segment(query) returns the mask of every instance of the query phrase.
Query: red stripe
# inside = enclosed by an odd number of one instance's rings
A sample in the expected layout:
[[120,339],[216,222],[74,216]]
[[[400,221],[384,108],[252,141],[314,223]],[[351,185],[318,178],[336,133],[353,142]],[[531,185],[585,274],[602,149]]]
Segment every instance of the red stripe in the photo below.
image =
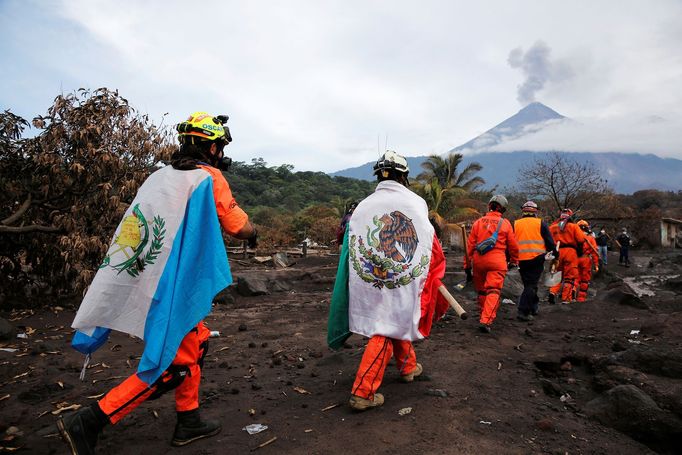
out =
[[444,315],[449,306],[447,302],[437,289],[442,284],[441,279],[444,277],[446,264],[445,259],[440,243],[434,234],[433,240],[431,260],[429,270],[421,296],[421,316],[418,327],[421,334],[425,337],[429,335],[434,318],[438,319]]

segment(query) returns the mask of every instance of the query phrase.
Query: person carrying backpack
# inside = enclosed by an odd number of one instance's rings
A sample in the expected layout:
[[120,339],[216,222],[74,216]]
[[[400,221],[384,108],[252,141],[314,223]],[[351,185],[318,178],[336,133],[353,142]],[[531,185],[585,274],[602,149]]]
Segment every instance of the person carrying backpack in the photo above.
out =
[[560,243],[560,254],[557,263],[557,271],[562,271],[562,282],[550,288],[548,298],[549,304],[555,304],[559,298],[563,304],[568,304],[575,300],[579,280],[578,259],[582,254],[582,247],[585,241],[585,235],[581,229],[572,221],[573,213],[571,209],[566,208],[561,211],[559,220],[555,221],[550,227],[550,231],[553,238],[556,242]]
[[494,195],[490,200],[488,206],[488,213],[474,222],[467,243],[467,254],[464,259],[464,269],[467,276],[467,281],[473,281],[475,289],[478,293],[478,302],[480,309],[480,325],[479,330],[484,333],[489,333],[500,302],[500,296],[509,264],[513,266],[518,266],[519,258],[519,247],[511,223],[502,217],[508,204],[507,199],[502,195]]

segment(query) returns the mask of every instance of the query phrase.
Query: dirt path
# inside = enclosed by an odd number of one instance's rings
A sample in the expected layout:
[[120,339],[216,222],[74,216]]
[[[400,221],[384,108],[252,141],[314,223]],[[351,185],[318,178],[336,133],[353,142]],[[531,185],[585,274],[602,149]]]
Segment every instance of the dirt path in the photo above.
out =
[[[237,297],[234,303],[217,305],[206,323],[222,336],[212,339],[201,389],[203,415],[221,419],[224,428],[219,436],[187,446],[182,453],[247,453],[276,435],[276,441],[256,451],[263,454],[396,453],[448,454],[455,453],[570,453],[649,453],[648,447],[585,416],[584,406],[603,392],[593,360],[629,347],[630,331],[657,324],[662,326],[659,335],[641,335],[636,341],[643,345],[679,349],[681,320],[675,294],[657,308],[655,297],[643,297],[652,303],[649,310],[598,300],[576,305],[542,305],[538,319],[528,324],[515,321],[516,306],[502,304],[491,335],[479,335],[471,294],[458,294],[473,315],[467,322],[449,317],[435,325],[431,338],[416,345],[418,359],[425,366],[425,376],[411,384],[398,383],[396,371],[390,366],[381,389],[387,399],[384,407],[360,414],[351,412],[346,403],[365,340],[355,335],[339,353],[328,350],[325,342],[327,313],[336,257],[304,259],[287,272],[266,271],[263,267],[235,266],[235,274],[285,280],[292,289],[256,297]],[[1,346],[19,349],[16,353],[0,352],[0,435],[10,426],[16,426],[24,435],[0,443],[4,447],[21,447],[25,453],[68,453],[53,431],[54,411],[61,404],[85,404],[133,372],[142,343],[117,333],[96,355],[84,383],[77,380],[83,358],[69,347],[73,310],[58,310],[7,315],[15,325],[34,328],[28,339]],[[147,402],[118,425],[106,429],[99,444],[100,453],[179,453],[169,445],[175,420],[171,393],[154,402]],[[254,436],[241,429],[252,422],[268,425],[269,429]],[[448,273],[445,284],[451,288],[460,278],[457,273]],[[459,258],[450,255],[450,271],[459,270]],[[411,407],[411,413],[400,417],[398,410]],[[673,379],[669,386],[674,391],[681,381]],[[67,302],[53,302],[55,306],[69,307]],[[635,268],[618,273],[642,273]],[[656,449],[673,454],[667,447]]]

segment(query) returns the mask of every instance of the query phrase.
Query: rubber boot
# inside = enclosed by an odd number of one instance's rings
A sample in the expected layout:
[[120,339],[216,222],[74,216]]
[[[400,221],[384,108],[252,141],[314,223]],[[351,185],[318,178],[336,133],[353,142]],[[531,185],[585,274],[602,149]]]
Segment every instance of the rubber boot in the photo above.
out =
[[95,448],[99,434],[107,423],[109,422],[108,418],[99,407],[96,402],[91,405],[80,409],[68,415],[59,418],[57,422],[57,426],[63,440],[69,445],[72,455],[89,455],[95,453]]
[[213,420],[201,420],[199,410],[197,409],[190,411],[177,411],[177,422],[172,442],[172,446],[183,446],[197,440],[218,434],[221,430],[221,424]]

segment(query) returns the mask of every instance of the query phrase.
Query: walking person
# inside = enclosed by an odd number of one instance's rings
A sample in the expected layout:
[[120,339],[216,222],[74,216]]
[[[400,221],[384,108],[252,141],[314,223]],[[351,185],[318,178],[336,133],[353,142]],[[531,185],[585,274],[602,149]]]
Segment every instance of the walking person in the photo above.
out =
[[625,227],[623,227],[620,235],[616,238],[616,242],[620,250],[619,261],[619,265],[622,265],[626,267],[630,267],[629,254],[629,248],[631,244],[631,237],[629,236]]
[[536,203],[529,200],[522,207],[522,217],[514,222],[514,233],[519,246],[519,269],[524,288],[519,298],[517,319],[524,321],[530,321],[538,312],[539,307],[538,284],[544,268],[546,252],[551,252],[555,259],[559,254],[547,224],[537,216],[538,208]]
[[606,266],[608,262],[608,243],[611,237],[607,234],[604,225],[596,236],[596,242],[599,254],[599,257],[601,261],[603,266]]
[[445,258],[428,216],[428,209],[425,201],[407,188],[409,167],[405,158],[392,151],[387,151],[374,166],[374,172],[379,182],[374,193],[359,203],[349,223],[342,249],[330,308],[327,343],[333,349],[339,349],[353,332],[369,338],[352,386],[349,404],[353,410],[362,411],[384,404],[384,396],[378,392],[388,363],[393,356],[402,382],[409,383],[423,373],[423,366],[418,362],[412,342],[429,335],[434,317],[438,318],[446,312],[449,305],[437,290],[445,273]]
[[548,300],[550,304],[556,303],[557,298],[560,298],[562,303],[567,304],[575,300],[579,277],[578,264],[578,260],[582,246],[585,241],[585,236],[582,230],[572,221],[573,211],[567,208],[561,211],[559,220],[558,220],[550,226],[550,231],[554,240],[560,244],[557,271],[562,271],[562,281],[556,285],[550,288]]
[[592,270],[594,266],[595,273],[599,271],[599,259],[596,240],[591,230],[588,222],[584,220],[579,220],[577,224],[586,236],[581,249],[581,254],[578,259],[578,265],[579,281],[576,301],[581,302],[585,302],[587,298],[587,293],[592,277]]
[[519,256],[519,247],[511,223],[502,217],[509,202],[503,195],[493,195],[488,204],[488,213],[474,222],[472,229],[467,241],[467,253],[464,259],[464,268],[468,281],[472,281],[478,294],[478,303],[480,310],[480,323],[479,330],[484,333],[490,333],[492,324],[495,319],[500,300],[500,295],[509,266],[518,266]]
[[231,140],[226,116],[213,116],[198,111],[178,126],[180,148],[172,157],[171,164],[152,173],[142,185],[116,231],[106,256],[85,296],[72,325],[77,331],[72,344],[78,350],[89,355],[104,343],[112,328],[144,339],[145,346],[136,372],[97,401],[57,421],[58,429],[74,454],[93,454],[99,435],[106,425],[117,423],[142,403],[174,389],[177,417],[171,445],[181,446],[218,433],[222,427],[218,421],[201,419],[199,412],[199,389],[204,358],[207,354],[209,331],[201,320],[210,313],[213,297],[233,281],[220,228],[235,238],[249,240],[250,246],[255,247],[257,235],[245,212],[238,206],[221,171],[229,164],[229,158],[224,158],[223,149]]

